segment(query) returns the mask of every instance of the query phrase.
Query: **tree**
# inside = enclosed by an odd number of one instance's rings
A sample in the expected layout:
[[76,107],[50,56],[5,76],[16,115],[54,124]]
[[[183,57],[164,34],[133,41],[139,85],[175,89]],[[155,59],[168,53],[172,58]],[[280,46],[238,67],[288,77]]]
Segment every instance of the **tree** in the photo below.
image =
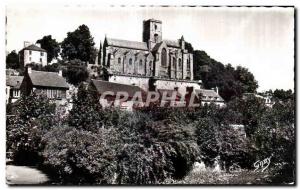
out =
[[285,102],[292,99],[294,95],[292,91],[293,90],[286,90],[286,91],[282,89],[276,89],[275,91],[274,89],[273,96],[276,100],[280,100]]
[[80,84],[82,81],[86,81],[87,77],[88,79],[89,74],[87,70],[86,65],[81,60],[78,59],[72,60],[64,64],[67,65],[63,71],[63,76],[66,77],[67,82],[68,82],[76,86]]
[[6,68],[16,69],[20,68],[19,61],[19,56],[16,52],[15,50],[11,51],[6,57]]
[[88,62],[93,62],[94,48],[95,43],[94,42],[93,38],[90,33],[89,28],[85,25],[80,25],[76,30],[72,32],[68,32],[66,37],[61,44],[62,51],[61,56],[65,59],[69,60],[76,59],[80,59],[81,61]]
[[37,40],[38,41],[36,42],[41,44],[41,48],[45,49],[47,52],[47,61],[48,63],[52,61],[53,59],[58,57],[60,51],[60,47],[58,42],[54,39],[53,40],[51,35],[47,35],[49,36],[45,36],[41,39]]
[[241,83],[241,89],[243,93],[255,93],[258,86],[257,81],[255,80],[254,76],[250,71],[249,73],[248,69],[240,66],[238,66],[234,72],[234,75],[235,79]]
[[254,77],[252,73],[248,71],[248,69],[239,66],[235,69],[229,64],[225,65],[211,58],[205,51],[195,50],[193,54],[194,58],[194,75],[196,80],[202,80],[204,88],[210,89],[218,86],[220,95],[224,98],[225,101],[229,101],[235,97],[241,97],[243,93],[248,92],[255,92],[258,86],[257,82]]

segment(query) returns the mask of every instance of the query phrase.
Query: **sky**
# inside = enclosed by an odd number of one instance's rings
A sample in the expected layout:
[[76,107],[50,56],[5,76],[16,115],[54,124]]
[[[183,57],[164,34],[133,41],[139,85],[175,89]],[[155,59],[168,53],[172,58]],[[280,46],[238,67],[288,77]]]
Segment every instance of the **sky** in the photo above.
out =
[[97,48],[99,48],[100,42],[104,40],[105,35],[112,38],[117,38],[127,40],[142,41],[142,21],[151,18],[157,19],[162,21],[162,38],[174,40],[178,39],[183,35],[186,41],[191,42],[195,50],[203,50],[214,59],[225,64],[231,63],[234,67],[239,65],[248,68],[254,75],[259,85],[259,91],[271,89],[294,89],[294,8],[275,8],[255,7],[250,8],[242,7],[148,7],[129,6],[125,7],[102,7],[99,5],[67,5],[63,6],[45,5],[26,5],[10,5],[6,7],[7,23],[6,31],[7,47],[6,51],[18,50],[22,50],[24,41],[34,42],[46,35],[50,35],[60,42],[66,37],[67,33],[75,30],[79,25],[84,24],[88,26],[94,39]]

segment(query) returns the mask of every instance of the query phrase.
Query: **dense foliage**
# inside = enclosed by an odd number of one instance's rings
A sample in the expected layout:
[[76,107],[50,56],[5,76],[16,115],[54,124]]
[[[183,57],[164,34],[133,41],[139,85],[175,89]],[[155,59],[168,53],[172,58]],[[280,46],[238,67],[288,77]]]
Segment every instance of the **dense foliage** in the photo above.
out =
[[11,51],[11,52],[7,54],[6,59],[6,66],[7,70],[9,68],[14,69],[18,69],[20,68],[19,57],[18,53],[15,50]]
[[254,77],[252,73],[247,70],[246,68],[239,66],[237,68],[233,68],[230,64],[225,65],[211,58],[206,52],[198,50],[193,51],[194,67],[194,76],[196,80],[202,80],[204,87],[205,88],[209,89],[217,87],[219,88],[220,95],[227,101],[228,101],[235,97],[241,97],[243,93],[251,93],[255,92],[258,87],[258,84]]
[[36,42],[41,44],[41,48],[45,49],[47,52],[47,62],[49,63],[55,58],[57,58],[60,52],[60,46],[58,42],[54,39],[53,40],[51,35],[47,35],[49,36],[45,36],[41,39],[37,40],[38,41]]
[[67,33],[67,37],[62,41],[61,46],[62,51],[61,54],[62,58],[65,59],[69,60],[78,59],[85,62],[94,62],[94,58],[93,55],[95,55],[95,50],[94,46],[95,44],[88,27],[85,25],[80,25],[75,31]]

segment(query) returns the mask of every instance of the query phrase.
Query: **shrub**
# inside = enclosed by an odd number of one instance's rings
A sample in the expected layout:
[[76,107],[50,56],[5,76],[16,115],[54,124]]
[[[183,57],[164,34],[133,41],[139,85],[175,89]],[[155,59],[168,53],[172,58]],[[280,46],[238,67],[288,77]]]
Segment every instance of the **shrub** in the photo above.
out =
[[49,165],[56,173],[58,181],[65,184],[109,184],[114,183],[114,177],[116,170],[117,164],[116,162],[117,152],[120,148],[118,133],[112,128],[107,129],[103,128],[98,129],[97,133],[88,131],[80,130],[73,127],[57,127],[46,134],[43,139],[45,143],[45,148],[43,152],[43,155],[45,159],[45,165]]

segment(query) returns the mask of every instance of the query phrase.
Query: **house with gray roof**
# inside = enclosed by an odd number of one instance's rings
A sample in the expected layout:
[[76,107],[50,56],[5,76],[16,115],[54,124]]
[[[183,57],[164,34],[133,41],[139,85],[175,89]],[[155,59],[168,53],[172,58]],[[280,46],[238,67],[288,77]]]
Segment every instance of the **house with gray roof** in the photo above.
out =
[[29,42],[24,42],[24,47],[23,49],[19,51],[19,55],[20,65],[25,68],[27,64],[39,64],[43,66],[46,66],[47,64],[47,51],[41,47],[39,43],[33,44],[32,44]]
[[195,92],[198,97],[200,101],[202,106],[204,105],[208,105],[212,103],[217,104],[215,105],[221,106],[221,107],[225,105],[225,103],[224,99],[220,96],[218,92],[218,88],[216,86],[216,89],[210,89],[212,90],[205,89],[195,90]]
[[24,95],[29,95],[33,92],[46,95],[49,99],[58,100],[65,99],[66,97],[66,92],[69,88],[69,86],[65,79],[62,75],[62,71],[57,72],[59,73],[53,72],[49,72],[32,70],[30,67],[27,67],[25,72],[24,79],[21,85],[21,90]]
[[6,75],[6,103],[13,103],[19,99],[21,95],[20,88],[22,82],[24,77],[22,76],[20,76]]

